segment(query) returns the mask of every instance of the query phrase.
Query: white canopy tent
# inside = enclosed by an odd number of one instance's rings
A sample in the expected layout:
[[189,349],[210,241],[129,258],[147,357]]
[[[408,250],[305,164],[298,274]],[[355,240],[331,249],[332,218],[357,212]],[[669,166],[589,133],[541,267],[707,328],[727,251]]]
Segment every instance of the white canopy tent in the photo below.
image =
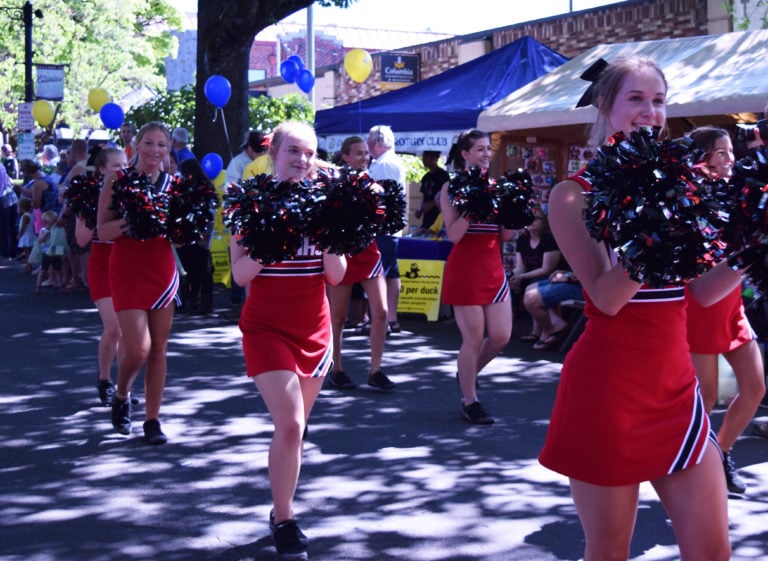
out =
[[[488,132],[526,130],[593,123],[596,110],[592,107],[574,108],[589,84],[579,76],[600,57],[609,62],[621,56],[642,55],[654,59],[664,71],[669,85],[667,104],[667,118],[689,118],[703,116],[730,116],[731,123],[739,120],[738,114],[762,112],[768,102],[768,29],[724,34],[630,43],[599,45],[583,53],[545,75],[516,90],[480,113],[477,127]],[[722,123],[722,119],[713,120],[711,124]]]

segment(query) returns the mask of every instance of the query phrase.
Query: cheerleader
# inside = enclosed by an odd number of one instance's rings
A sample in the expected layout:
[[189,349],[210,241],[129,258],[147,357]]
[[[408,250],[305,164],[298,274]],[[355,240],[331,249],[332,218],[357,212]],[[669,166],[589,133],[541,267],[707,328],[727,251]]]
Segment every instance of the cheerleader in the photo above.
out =
[[[294,518],[293,505],[301,464],[302,439],[310,413],[323,384],[324,377],[332,368],[331,320],[324,282],[336,285],[342,280],[347,265],[344,257],[320,251],[305,239],[295,258],[267,265],[249,256],[249,250],[238,243],[240,237],[234,235],[230,246],[233,277],[239,285],[249,287],[239,323],[247,373],[253,380],[272,418],[274,430],[268,458],[268,469],[273,505],[269,520],[270,530],[278,555],[306,560],[308,541]],[[274,164],[274,180],[300,182],[312,173],[317,147],[315,131],[305,123],[285,122],[274,130],[269,152]]]
[[155,192],[167,191],[172,177],[163,170],[163,163],[168,155],[171,142],[170,135],[165,126],[158,122],[149,122],[140,129],[135,139],[135,166],[107,174],[99,198],[97,232],[100,240],[114,243],[109,263],[109,281],[114,306],[122,334],[122,350],[118,358],[117,384],[112,405],[112,421],[114,429],[121,434],[130,434],[132,406],[129,393],[138,372],[145,366],[146,419],[143,426],[145,440],[152,444],[163,444],[168,440],[161,428],[159,417],[167,370],[166,352],[174,315],[179,279],[171,243],[166,237],[160,235],[146,239],[137,239],[126,217],[117,215],[112,208],[113,196],[125,182],[139,174],[145,175]]
[[[109,263],[113,242],[104,242],[99,239],[95,230],[86,226],[86,220],[81,216],[76,216],[75,235],[77,243],[80,247],[86,247],[90,242],[91,248],[87,263],[87,280],[90,297],[97,309],[103,328],[98,345],[97,362],[98,366],[97,387],[102,405],[111,406],[114,394],[114,385],[111,379],[111,368],[118,351],[118,344],[121,334],[119,323],[113,304],[109,282]],[[107,174],[124,168],[128,164],[125,152],[119,148],[106,148],[100,150],[95,159],[96,172],[103,178]]]
[[[729,558],[727,495],[720,452],[713,437],[687,347],[685,302],[682,287],[650,288],[630,279],[614,250],[592,238],[582,215],[586,205],[584,192],[592,190],[591,183],[580,174],[556,185],[550,197],[550,222],[558,245],[585,290],[587,327],[566,356],[545,443],[539,459],[544,466],[569,477],[572,497],[586,537],[584,561],[628,559],[637,513],[640,483],[649,481],[660,498],[670,518],[683,560],[724,560]],[[641,127],[665,126],[667,85],[663,72],[649,59],[634,57],[618,59],[604,68],[586,101],[597,105],[597,118],[592,131],[592,145],[603,145],[616,130],[628,135]],[[742,276],[723,263],[690,283],[692,294],[703,305],[711,305],[738,286]]]

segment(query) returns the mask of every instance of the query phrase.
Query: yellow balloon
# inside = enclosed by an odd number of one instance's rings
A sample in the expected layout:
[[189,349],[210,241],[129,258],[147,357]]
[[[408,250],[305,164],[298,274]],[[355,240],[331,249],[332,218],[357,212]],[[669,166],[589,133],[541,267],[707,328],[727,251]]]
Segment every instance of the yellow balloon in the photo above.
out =
[[218,188],[224,185],[224,184],[226,177],[226,171],[222,170],[219,174],[213,181],[213,183],[214,187]]
[[349,51],[344,58],[344,67],[350,77],[356,82],[361,83],[367,79],[373,67],[373,62],[369,53],[362,49],[357,48]]
[[33,103],[32,112],[34,118],[43,127],[50,125],[54,117],[54,108],[51,102],[47,100],[38,100]]
[[90,106],[95,112],[99,112],[103,105],[112,101],[110,94],[102,88],[98,87],[91,89],[88,94],[88,102]]

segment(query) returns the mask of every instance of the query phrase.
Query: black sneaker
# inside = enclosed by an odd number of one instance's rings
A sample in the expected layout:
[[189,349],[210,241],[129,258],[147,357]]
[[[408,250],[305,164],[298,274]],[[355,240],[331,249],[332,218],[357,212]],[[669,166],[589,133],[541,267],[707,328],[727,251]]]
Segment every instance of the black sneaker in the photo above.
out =
[[130,400],[121,400],[114,396],[112,402],[112,410],[111,412],[112,424],[116,432],[125,435],[131,434],[131,420],[132,406]]
[[328,385],[333,388],[342,389],[355,389],[356,385],[345,371],[341,370],[339,371],[331,372],[328,377]]
[[764,422],[752,423],[752,435],[759,436],[764,438],[768,438],[768,423]]
[[160,424],[157,419],[151,419],[143,423],[144,436],[144,440],[153,445],[161,445],[167,443],[167,436],[162,432]]
[[272,537],[279,559],[286,560],[304,560],[308,559],[308,537],[303,533],[294,519],[289,519],[276,524],[274,522],[273,515],[270,513],[270,529]]
[[378,370],[368,375],[368,385],[386,391],[390,391],[396,388],[396,384],[389,379],[383,372],[382,370]]
[[114,394],[114,385],[111,380],[107,380],[97,379],[97,387],[100,399],[103,406],[111,406]]
[[738,473],[730,453],[724,453],[723,467],[725,474],[728,491],[731,493],[742,494],[746,491],[747,486]]
[[494,423],[495,419],[489,415],[479,401],[476,401],[462,406],[462,416],[469,422],[477,424],[489,425]]

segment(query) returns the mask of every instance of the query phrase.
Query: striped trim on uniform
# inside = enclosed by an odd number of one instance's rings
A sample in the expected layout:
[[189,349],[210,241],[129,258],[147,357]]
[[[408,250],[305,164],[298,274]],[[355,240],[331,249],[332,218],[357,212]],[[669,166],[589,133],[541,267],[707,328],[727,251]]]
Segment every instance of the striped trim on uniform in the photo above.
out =
[[381,276],[383,272],[383,261],[380,254],[377,262],[369,274],[367,278],[372,279]]
[[637,303],[650,303],[666,301],[684,300],[684,291],[683,287],[670,287],[668,288],[653,289],[647,288],[641,288],[630,300],[630,302]]
[[709,418],[706,413],[699,389],[699,384],[697,379],[696,384],[695,397],[689,425],[687,432],[679,450],[667,473],[669,474],[680,471],[699,463],[703,456],[707,446],[707,442],[711,436]]
[[173,181],[173,177],[169,173],[165,172],[161,172],[155,185],[159,192],[167,192],[170,188]]
[[299,257],[293,260],[282,261],[277,263],[265,265],[259,273],[259,276],[280,277],[301,277],[322,276],[324,272],[322,260],[322,257],[312,256],[306,257]]
[[177,269],[176,269],[170,283],[157,300],[152,305],[150,309],[154,310],[163,309],[169,306],[171,302],[175,300],[178,305],[179,301],[177,295],[179,284],[179,274]]
[[492,302],[495,303],[504,302],[508,300],[510,296],[510,289],[507,277],[506,278],[506,274],[504,277],[504,281],[501,287],[494,298]]
[[334,363],[332,359],[333,349],[333,345],[331,340],[321,360],[315,369],[310,376],[314,378],[324,376],[328,374],[331,370]]
[[497,234],[499,231],[499,226],[494,224],[470,223],[466,233],[469,234]]

